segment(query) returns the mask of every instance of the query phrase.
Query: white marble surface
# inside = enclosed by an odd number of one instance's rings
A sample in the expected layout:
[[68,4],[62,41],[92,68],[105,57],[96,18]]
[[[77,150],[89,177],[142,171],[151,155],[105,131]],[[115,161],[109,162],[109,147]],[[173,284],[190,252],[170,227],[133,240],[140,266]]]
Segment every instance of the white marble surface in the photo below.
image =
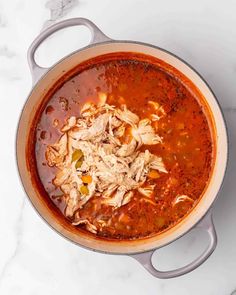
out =
[[[46,1],[18,0],[6,1],[0,0],[0,131],[1,136],[0,155],[0,295],[75,294],[122,294],[205,295],[230,295],[236,287],[236,140],[236,2],[232,0],[165,1],[153,0],[120,0],[116,1],[98,0],[63,1],[69,3],[70,8],[61,1],[53,0],[45,7]],[[31,86],[31,79],[26,60],[26,52],[30,43],[43,27],[53,22],[48,20],[67,18],[81,16],[91,19],[109,36],[116,39],[132,39],[151,43],[172,51],[192,64],[207,80],[215,92],[223,108],[229,130],[230,140],[230,158],[226,181],[214,208],[214,217],[219,239],[217,249],[206,263],[193,272],[183,277],[164,281],[153,278],[134,260],[128,257],[103,255],[84,250],[63,239],[50,229],[37,215],[26,198],[17,175],[15,160],[15,135],[18,117]],[[89,41],[89,36],[86,30],[81,28],[58,33],[40,48],[37,60],[43,65],[47,65]],[[205,236],[198,232],[189,235],[161,252],[155,261],[163,266],[178,266],[181,260],[187,262],[198,254],[206,242]],[[65,8],[56,10],[58,3]],[[51,16],[48,7],[53,9]]]

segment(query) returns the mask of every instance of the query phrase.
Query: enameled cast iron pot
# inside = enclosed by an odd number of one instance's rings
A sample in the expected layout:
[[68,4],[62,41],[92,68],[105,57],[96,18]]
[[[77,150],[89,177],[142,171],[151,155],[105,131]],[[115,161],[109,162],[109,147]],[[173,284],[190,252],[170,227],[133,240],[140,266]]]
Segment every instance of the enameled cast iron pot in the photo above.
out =
[[[179,276],[187,273],[193,270],[203,263],[213,252],[217,243],[217,237],[212,220],[211,209],[219,191],[224,177],[227,163],[228,145],[226,127],[220,107],[213,93],[207,84],[199,74],[190,66],[185,62],[171,53],[152,45],[131,41],[119,41],[110,39],[104,34],[89,20],[82,18],[75,18],[60,22],[50,27],[41,33],[33,42],[28,51],[28,59],[33,81],[33,87],[25,104],[19,122],[16,143],[17,161],[20,177],[27,195],[29,199],[41,217],[55,230],[63,236],[76,244],[91,250],[111,254],[117,254],[128,255],[134,258],[138,261],[154,276],[160,278],[169,278]],[[104,54],[108,53],[121,52],[136,52],[150,55],[162,60],[177,69],[190,79],[201,92],[205,98],[211,112],[215,130],[216,144],[216,153],[215,164],[209,184],[204,195],[196,206],[188,216],[175,226],[169,230],[156,236],[139,240],[125,241],[111,241],[99,239],[91,235],[76,232],[71,229],[60,222],[53,211],[46,204],[33,184],[32,177],[27,166],[27,141],[32,121],[40,104],[48,90],[67,72],[83,61]],[[189,264],[181,268],[169,271],[160,271],[155,268],[152,263],[152,257],[154,252],[158,249],[174,241],[195,227],[205,230],[208,234],[209,238],[209,244],[206,250],[197,258]],[[50,68],[43,68],[37,65],[34,58],[35,51],[44,40],[53,33],[66,27],[80,25],[88,27],[92,35],[90,45],[74,52],[61,60]]]

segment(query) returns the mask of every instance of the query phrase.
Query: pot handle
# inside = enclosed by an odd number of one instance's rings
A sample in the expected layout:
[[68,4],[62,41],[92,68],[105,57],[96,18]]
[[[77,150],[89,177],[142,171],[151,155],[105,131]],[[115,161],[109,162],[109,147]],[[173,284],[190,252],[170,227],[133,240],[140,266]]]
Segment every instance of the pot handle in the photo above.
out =
[[136,254],[129,255],[134,258],[143,265],[143,267],[155,277],[162,279],[167,279],[180,276],[188,273],[192,271],[198,267],[212,254],[216,247],[217,243],[217,237],[214,225],[212,218],[212,214],[210,211],[194,228],[200,228],[204,230],[208,233],[209,237],[209,245],[201,255],[192,262],[183,267],[174,270],[166,271],[160,271],[156,269],[153,265],[152,261],[152,257],[154,253],[157,249],[142,253]]
[[48,71],[48,68],[41,67],[36,63],[35,58],[35,52],[41,43],[51,35],[55,32],[64,28],[74,26],[81,25],[85,26],[90,30],[91,34],[91,39],[89,44],[93,44],[107,41],[112,40],[104,34],[94,23],[87,19],[83,18],[72,18],[57,23],[49,27],[42,32],[33,42],[30,46],[28,50],[27,56],[28,62],[32,76],[33,82],[33,84],[38,81],[41,76]]

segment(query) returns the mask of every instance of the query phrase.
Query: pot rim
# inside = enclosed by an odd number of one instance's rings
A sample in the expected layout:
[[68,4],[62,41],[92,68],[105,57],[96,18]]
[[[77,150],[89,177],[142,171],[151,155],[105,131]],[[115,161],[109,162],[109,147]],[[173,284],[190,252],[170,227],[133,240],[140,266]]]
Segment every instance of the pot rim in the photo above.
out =
[[[192,230],[198,224],[202,221],[209,212],[214,204],[220,193],[222,189],[225,179],[228,166],[229,156],[229,142],[228,129],[222,108],[215,94],[212,89],[208,83],[203,77],[196,69],[183,59],[177,55],[167,50],[155,45],[143,42],[138,41],[126,40],[117,40],[109,39],[111,40],[91,44],[74,51],[67,55],[62,58],[54,64],[49,68],[41,68],[45,70],[45,71],[32,86],[19,115],[16,131],[15,142],[15,158],[17,166],[18,176],[25,193],[32,206],[39,216],[56,232],[65,239],[76,245],[88,250],[97,252],[99,253],[115,255],[130,255],[143,253],[157,249],[161,248],[177,240]],[[224,171],[222,175],[221,182],[218,191],[206,212],[187,230],[173,239],[165,243],[158,247],[153,246],[147,250],[140,250],[128,252],[115,252],[102,250],[83,245],[73,240],[66,236],[53,226],[48,221],[40,212],[36,206],[33,203],[30,197],[27,192],[24,184],[23,177],[21,176],[18,158],[20,156],[17,152],[18,138],[19,130],[19,126],[22,115],[28,101],[34,89],[49,72],[56,68],[59,64],[75,54],[100,45],[113,44],[111,43],[130,44],[135,44],[153,48],[153,49],[157,49],[172,56],[180,61],[188,67],[203,81],[212,95],[220,111],[223,121],[223,127],[225,131],[226,139],[226,148],[225,146],[226,154],[226,161]],[[188,219],[187,215],[184,219]],[[204,195],[200,198],[204,198],[205,193]]]

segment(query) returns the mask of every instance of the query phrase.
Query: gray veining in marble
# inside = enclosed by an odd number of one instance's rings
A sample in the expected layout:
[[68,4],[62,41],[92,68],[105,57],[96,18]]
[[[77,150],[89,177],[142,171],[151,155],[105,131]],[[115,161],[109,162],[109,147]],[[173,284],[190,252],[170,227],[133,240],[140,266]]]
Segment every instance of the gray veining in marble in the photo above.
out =
[[50,11],[50,19],[46,21],[43,27],[45,27],[49,26],[61,18],[65,16],[78,4],[78,0],[48,0],[46,3],[45,7],[49,9]]
[[1,14],[0,15],[0,28],[6,27],[6,23]]
[[3,56],[7,58],[11,58],[15,56],[15,53],[13,51],[9,50],[7,46],[3,46],[1,47],[0,48],[0,56]]
[[16,241],[15,246],[15,248],[12,254],[5,263],[4,266],[1,271],[0,276],[0,286],[4,279],[4,278],[7,274],[8,270],[17,258],[17,256],[20,250],[22,238],[23,230],[23,218],[25,203],[25,199],[23,199],[18,216],[16,221],[15,230],[14,228]]

